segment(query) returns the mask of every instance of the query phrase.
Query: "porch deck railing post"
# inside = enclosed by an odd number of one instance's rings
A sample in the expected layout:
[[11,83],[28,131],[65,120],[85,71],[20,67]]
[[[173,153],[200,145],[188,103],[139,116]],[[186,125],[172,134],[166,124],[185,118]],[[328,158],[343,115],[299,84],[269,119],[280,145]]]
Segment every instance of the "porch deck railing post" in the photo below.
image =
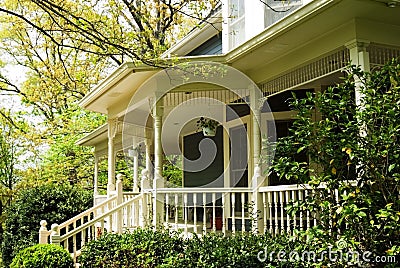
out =
[[[116,202],[116,206],[117,206],[123,203],[123,188],[122,181],[123,175],[121,174],[119,174],[117,175],[116,190],[117,197]],[[123,223],[123,212],[124,211],[120,210],[117,212],[116,224],[116,232],[120,234],[122,233]]]

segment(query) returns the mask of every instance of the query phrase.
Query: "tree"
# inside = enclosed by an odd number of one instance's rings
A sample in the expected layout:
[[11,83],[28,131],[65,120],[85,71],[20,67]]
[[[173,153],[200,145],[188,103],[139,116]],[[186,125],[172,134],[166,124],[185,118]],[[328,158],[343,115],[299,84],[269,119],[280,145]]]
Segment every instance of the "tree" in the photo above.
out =
[[[74,141],[104,122],[104,117],[82,111],[76,103],[102,78],[114,67],[127,60],[155,65],[162,64],[155,59],[170,45],[196,23],[186,21],[190,26],[182,22],[185,16],[200,19],[206,17],[215,5],[214,1],[163,1],[159,0],[141,1],[110,0],[106,1],[46,1],[24,0],[15,1],[3,0],[0,8],[1,20],[0,43],[1,57],[4,63],[0,67],[0,90],[5,93],[18,95],[27,107],[29,113],[26,117],[28,121],[33,121],[25,136],[29,138],[34,146],[26,149],[31,151],[41,165],[36,171],[32,168],[28,168],[25,174],[35,179],[39,176],[47,180],[57,177],[61,180],[77,181],[87,178],[91,171],[90,150],[74,146]],[[26,73],[24,81],[15,82],[6,75],[9,64],[23,66]],[[56,165],[67,172],[57,176],[52,168]],[[49,146],[52,150],[43,154],[43,148]],[[11,120],[11,116],[7,116],[7,120]]]
[[[306,231],[299,232],[296,236],[306,239],[306,251],[311,249],[317,252],[329,248],[338,249],[337,240],[345,241],[343,251],[351,250],[361,252],[370,251],[375,256],[400,253],[400,234],[398,228],[400,221],[400,201],[398,197],[400,182],[400,147],[399,143],[400,121],[399,113],[400,95],[400,64],[395,60],[389,64],[371,73],[365,73],[353,66],[348,71],[347,77],[341,84],[329,88],[324,92],[314,95],[310,94],[304,99],[294,99],[293,105],[298,112],[291,136],[278,141],[277,152],[272,168],[280,177],[311,185],[314,191],[306,200],[292,205],[290,209],[294,214],[300,210],[308,210],[318,215],[319,225]],[[294,156],[303,151],[307,152],[311,164],[296,161]],[[355,99],[356,81],[360,81],[361,105],[356,105]],[[312,115],[316,110],[322,113],[323,121],[312,121]],[[336,265],[339,267],[347,265],[341,258]]]
[[[170,43],[180,37],[178,33],[182,36],[189,30],[182,22],[183,17],[188,17],[198,24],[210,15],[219,1],[207,0],[196,1],[188,0],[153,0],[149,1],[139,0],[132,0],[82,1],[63,1],[31,0],[5,1],[4,7],[0,8],[0,12],[16,17],[25,23],[32,29],[50,39],[56,47],[84,51],[88,53],[108,57],[115,63],[119,65],[126,60],[139,61],[151,65],[157,64],[157,56],[167,48]],[[39,21],[32,18],[45,16],[53,22],[53,28],[44,27]],[[63,41],[58,38],[59,33],[63,34]],[[32,15],[32,8],[38,12]]]

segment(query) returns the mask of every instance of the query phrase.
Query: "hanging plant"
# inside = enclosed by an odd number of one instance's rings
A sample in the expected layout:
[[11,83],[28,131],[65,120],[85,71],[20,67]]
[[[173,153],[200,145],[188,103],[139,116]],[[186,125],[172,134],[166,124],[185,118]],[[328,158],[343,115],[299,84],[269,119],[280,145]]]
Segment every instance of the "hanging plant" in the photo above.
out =
[[196,122],[197,124],[198,129],[203,131],[203,135],[206,136],[215,136],[216,132],[216,130],[219,125],[218,121],[208,118],[200,117],[200,119]]

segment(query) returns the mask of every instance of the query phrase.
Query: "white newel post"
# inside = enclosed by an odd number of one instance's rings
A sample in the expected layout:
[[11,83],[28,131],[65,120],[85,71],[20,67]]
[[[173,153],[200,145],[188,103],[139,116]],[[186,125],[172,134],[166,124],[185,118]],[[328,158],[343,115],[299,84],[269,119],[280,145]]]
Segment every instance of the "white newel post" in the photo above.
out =
[[47,222],[45,220],[41,220],[40,222],[39,237],[39,244],[47,244],[48,242],[48,237],[50,233],[47,229]]
[[108,175],[107,194],[109,198],[114,190],[115,192],[115,155],[114,140],[117,130],[117,126],[118,122],[117,118],[113,118],[115,119],[109,119],[108,122]]
[[263,180],[260,160],[261,148],[261,130],[260,132],[261,124],[261,108],[263,104],[262,100],[262,96],[259,90],[255,85],[250,88],[250,103],[252,115],[252,154],[253,174],[251,183],[252,191],[252,201],[254,205],[252,219],[252,232],[263,232],[263,219],[266,215],[260,213],[264,211],[263,208],[263,200],[262,195],[259,191],[259,187],[262,186]]
[[[122,174],[118,174],[117,176],[116,189],[116,196],[117,194],[116,204],[117,206],[123,203],[123,176]],[[119,235],[120,234],[122,233],[123,225],[123,215],[122,210],[119,210],[117,213],[116,226],[116,231]]]
[[161,196],[157,195],[157,188],[160,188],[164,187],[164,183],[162,175],[163,165],[162,140],[161,142],[162,125],[163,107],[163,102],[161,97],[156,103],[156,105],[153,111],[154,127],[154,168],[153,191],[153,226],[157,226],[163,218],[164,212],[163,214],[164,205],[161,199],[160,201]]
[[59,225],[57,224],[52,224],[51,226],[50,243],[56,245],[60,245],[60,240]]

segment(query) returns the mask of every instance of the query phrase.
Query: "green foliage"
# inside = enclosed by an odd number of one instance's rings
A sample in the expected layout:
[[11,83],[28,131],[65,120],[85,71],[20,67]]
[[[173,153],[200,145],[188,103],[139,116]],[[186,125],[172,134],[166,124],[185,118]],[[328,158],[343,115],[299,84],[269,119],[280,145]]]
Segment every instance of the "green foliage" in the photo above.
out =
[[185,248],[184,252],[175,255],[167,259],[165,264],[160,267],[235,267],[264,267],[264,263],[263,263],[257,259],[258,252],[263,251],[265,246],[268,245],[269,240],[269,236],[260,236],[252,234],[238,234],[228,237],[223,237],[222,235],[210,233],[200,238],[195,236],[191,239],[185,241]]
[[[17,127],[22,127],[23,123],[18,116],[11,116],[9,112],[7,112],[0,108],[0,192],[2,196],[6,195],[10,195],[10,193],[14,188],[15,184],[20,180],[20,170],[18,166],[19,159],[23,153],[23,144],[27,141],[21,136],[21,132]],[[8,119],[4,118],[7,117]]]
[[199,117],[201,118],[196,121],[196,124],[199,130],[201,130],[203,128],[216,129],[216,128],[219,124],[217,120],[216,122],[215,120],[203,117]]
[[163,164],[163,177],[174,187],[181,187],[182,185],[183,176],[182,163],[182,159],[181,155],[170,155],[165,157],[165,160]]
[[78,261],[84,268],[105,267],[156,267],[162,263],[164,259],[178,252],[183,252],[183,247],[182,240],[177,236],[170,236],[168,232],[154,231],[150,229],[138,229],[133,232],[120,235],[110,234],[106,234],[99,239],[88,243],[83,249]]
[[272,250],[276,253],[281,250],[289,252],[301,247],[302,242],[288,239],[284,236],[272,237],[268,235],[245,234],[239,233],[225,237],[220,234],[209,233],[201,237],[194,235],[191,239],[186,239],[179,233],[172,233],[164,230],[138,229],[132,232],[120,235],[112,234],[106,234],[99,239],[88,243],[78,260],[82,268],[125,267],[160,267],[164,268],[209,267],[302,267],[301,262],[293,262],[290,266],[273,258],[268,257]]
[[29,268],[73,268],[74,264],[73,260],[69,253],[62,247],[50,244],[37,244],[39,245],[32,246],[22,250],[15,256],[9,268],[22,268],[20,267]]
[[[355,67],[350,68],[347,76],[342,83],[315,95],[309,94],[306,99],[294,99],[293,105],[298,112],[291,136],[278,141],[277,154],[272,167],[279,176],[301,183],[307,183],[315,188],[314,193],[305,200],[291,206],[291,212],[302,210],[310,210],[313,215],[318,215],[319,225],[311,230],[300,232],[297,236],[305,240],[313,250],[323,250],[335,246],[338,239],[343,240],[348,250],[369,251],[374,255],[399,254],[400,201],[398,197],[400,178],[400,146],[399,142],[400,122],[399,110],[400,104],[400,63],[394,61],[371,73],[365,73]],[[304,150],[308,153],[310,164],[295,162],[295,155]],[[311,115],[317,111],[321,113],[323,120],[313,121]],[[338,262],[335,266],[344,266],[347,264]],[[361,99],[357,104],[355,94]],[[325,259],[319,265],[328,264]],[[323,189],[316,188],[323,185]],[[355,93],[357,86],[359,91]]]
[[3,261],[6,266],[9,264],[17,252],[23,248],[37,243],[39,226],[40,220],[46,220],[49,224],[60,223],[74,216],[92,206],[92,197],[91,193],[82,189],[65,184],[61,185],[51,184],[46,184],[39,186],[23,190],[18,194],[13,202],[6,210],[7,217],[5,221],[5,229],[3,237],[2,252]]

